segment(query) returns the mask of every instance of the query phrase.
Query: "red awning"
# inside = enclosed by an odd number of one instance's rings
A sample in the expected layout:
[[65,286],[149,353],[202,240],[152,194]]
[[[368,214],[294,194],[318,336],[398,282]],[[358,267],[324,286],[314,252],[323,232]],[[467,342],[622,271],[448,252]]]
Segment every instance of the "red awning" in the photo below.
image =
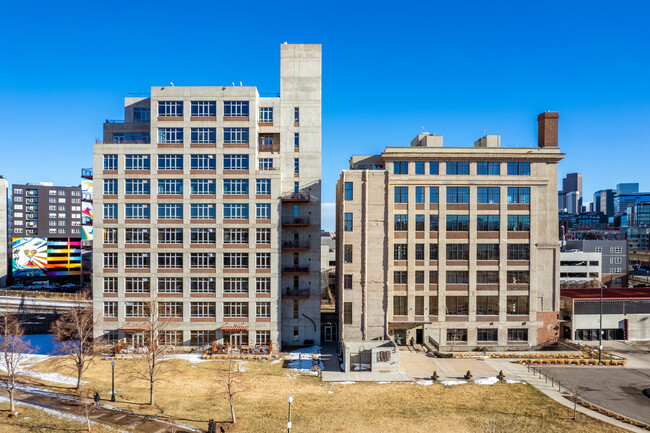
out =
[[248,325],[226,325],[222,327],[221,328],[222,331],[248,331],[249,328]]

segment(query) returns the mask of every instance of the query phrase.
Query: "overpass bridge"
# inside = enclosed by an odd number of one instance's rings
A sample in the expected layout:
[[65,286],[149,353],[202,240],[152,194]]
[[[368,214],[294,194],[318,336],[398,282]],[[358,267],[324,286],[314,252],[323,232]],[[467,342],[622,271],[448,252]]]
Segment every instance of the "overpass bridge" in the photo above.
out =
[[0,316],[8,314],[17,314],[27,334],[37,333],[45,333],[49,332],[50,324],[55,320],[63,313],[71,309],[92,306],[92,301],[74,294],[69,294],[42,292],[7,290],[0,290]]

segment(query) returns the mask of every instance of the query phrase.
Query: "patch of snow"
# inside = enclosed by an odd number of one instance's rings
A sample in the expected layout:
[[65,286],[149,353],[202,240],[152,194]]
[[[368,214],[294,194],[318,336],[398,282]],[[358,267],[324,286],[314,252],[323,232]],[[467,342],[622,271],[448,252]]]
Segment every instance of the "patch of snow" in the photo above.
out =
[[271,364],[276,364],[281,362],[285,359],[282,357],[277,359],[276,359],[272,361],[271,360]]
[[440,383],[446,386],[450,386],[464,384],[468,383],[466,381],[458,380],[448,380],[444,381],[441,381]]
[[331,391],[327,391],[329,395],[330,394],[333,394],[335,392]]
[[415,383],[419,385],[428,386],[433,385],[434,382],[431,380],[420,380]]
[[[76,378],[58,373],[48,373],[38,372],[30,370],[33,365],[51,358],[53,356],[38,354],[26,354],[24,360],[19,367],[18,372],[19,375],[37,378],[50,382],[59,384],[75,386],[77,382]],[[2,362],[0,362],[0,371],[6,371],[6,369]],[[81,380],[81,384],[85,384],[89,382]]]
[[354,384],[357,382],[353,381],[342,381],[338,382],[330,382],[327,384],[334,385],[341,385]]
[[174,359],[179,359],[187,361],[194,364],[195,363],[200,363],[210,361],[205,359],[201,359],[202,354],[170,354],[167,358]]
[[395,382],[385,381],[379,381],[381,382],[377,382],[377,384],[390,384]]
[[324,370],[324,366],[321,360],[321,346],[313,346],[311,347],[298,349],[289,353],[285,358],[289,360],[288,368],[301,373],[312,375],[318,375],[319,371]]
[[495,384],[500,381],[499,380],[497,377],[486,377],[488,378],[483,378],[475,380],[474,379],[474,383],[481,385],[491,385]]
[[513,384],[524,383],[523,381],[513,380],[506,379],[505,382],[509,384]]

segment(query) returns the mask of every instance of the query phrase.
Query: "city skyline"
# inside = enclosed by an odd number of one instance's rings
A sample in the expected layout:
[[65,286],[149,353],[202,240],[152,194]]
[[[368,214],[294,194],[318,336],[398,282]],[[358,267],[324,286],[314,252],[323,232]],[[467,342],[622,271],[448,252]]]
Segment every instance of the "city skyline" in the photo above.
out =
[[[130,92],[145,92],[153,85],[257,85],[261,92],[277,93],[278,85],[267,72],[277,69],[278,43],[323,43],[323,228],[332,231],[336,175],[348,167],[348,154],[373,154],[388,146],[405,146],[421,130],[445,136],[447,146],[470,146],[486,132],[501,135],[503,147],[534,146],[534,115],[545,110],[560,112],[559,146],[568,156],[559,166],[559,179],[572,172],[584,173],[583,195],[590,202],[596,190],[614,188],[617,183],[639,182],[641,192],[648,188],[650,177],[642,163],[649,152],[643,142],[643,126],[650,112],[647,96],[650,85],[643,75],[650,63],[641,21],[649,8],[640,1],[609,10],[604,2],[568,5],[553,1],[541,9],[519,4],[486,5],[471,1],[469,5],[418,5],[387,12],[383,8],[348,4],[342,17],[335,6],[326,10],[313,6],[277,10],[271,5],[260,5],[250,22],[250,32],[233,20],[219,20],[217,7],[208,5],[199,19],[189,10],[175,10],[179,22],[193,18],[193,23],[163,46],[150,45],[145,55],[136,32],[101,32],[96,29],[121,22],[126,17],[119,8],[70,13],[43,3],[31,16],[27,29],[18,28],[19,5],[9,5],[1,33],[13,43],[5,50],[5,60],[13,66],[0,72],[0,114],[8,127],[0,142],[6,154],[0,172],[12,183],[52,182],[58,185],[79,185],[81,168],[92,166],[92,143],[102,136],[101,123],[107,118],[121,118],[119,101]],[[129,6],[130,21],[166,22],[168,7],[152,10],[143,3]],[[238,31],[236,40],[215,45],[202,29],[216,22],[213,37]],[[431,18],[432,25],[420,25],[412,19],[417,15]],[[25,113],[46,113],[36,122]],[[319,26],[304,18],[318,15]],[[165,57],[183,49],[184,56]],[[214,56],[204,54],[214,46]],[[596,33],[591,30],[598,27],[606,30]],[[22,34],[18,40],[9,35]]]

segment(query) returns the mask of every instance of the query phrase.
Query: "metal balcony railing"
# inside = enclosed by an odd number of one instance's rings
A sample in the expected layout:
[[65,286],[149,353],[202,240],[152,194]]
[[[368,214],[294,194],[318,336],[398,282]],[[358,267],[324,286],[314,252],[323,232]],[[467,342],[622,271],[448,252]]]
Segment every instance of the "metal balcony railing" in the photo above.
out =
[[310,245],[309,241],[303,242],[288,241],[284,241],[282,244],[282,248],[285,249],[309,249]]
[[303,288],[295,289],[291,288],[287,288],[282,291],[282,297],[289,298],[309,298],[310,294],[310,292],[309,288]]
[[310,198],[310,197],[309,193],[295,192],[291,192],[293,193],[288,193],[283,195],[281,199],[282,199],[283,202],[309,202]]
[[286,217],[282,219],[282,224],[285,225],[309,225],[310,221],[309,217]]
[[284,266],[283,265],[282,272],[287,273],[309,273],[309,266],[296,265],[293,265],[289,266]]

